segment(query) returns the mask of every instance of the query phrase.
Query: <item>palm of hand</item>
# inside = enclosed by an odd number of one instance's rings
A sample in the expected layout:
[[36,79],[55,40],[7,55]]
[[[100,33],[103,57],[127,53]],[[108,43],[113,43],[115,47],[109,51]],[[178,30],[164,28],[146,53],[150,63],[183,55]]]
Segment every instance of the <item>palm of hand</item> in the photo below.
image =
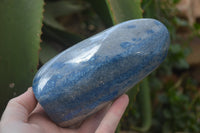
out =
[[58,126],[50,120],[39,104],[37,104],[37,102],[35,98],[31,87],[25,93],[9,101],[9,102],[1,119],[0,126],[0,132],[3,133],[12,133],[13,131],[16,133],[28,133],[26,132],[33,133],[95,133],[114,133],[114,132],[125,109],[128,103],[128,97],[127,95],[123,95],[116,100],[109,108],[109,106],[103,109],[90,117],[82,123],[80,127],[76,129],[62,128]]

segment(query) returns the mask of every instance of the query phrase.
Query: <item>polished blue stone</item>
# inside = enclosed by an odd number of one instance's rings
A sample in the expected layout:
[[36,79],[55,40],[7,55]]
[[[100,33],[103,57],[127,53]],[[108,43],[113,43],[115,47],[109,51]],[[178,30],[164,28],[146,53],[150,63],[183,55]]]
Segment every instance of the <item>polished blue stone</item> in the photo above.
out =
[[37,73],[33,81],[33,90],[37,99],[51,119],[59,125],[64,127],[72,125],[82,120],[89,115],[99,110],[109,102],[115,99],[127,91],[158,67],[166,57],[170,41],[168,30],[163,24],[156,20],[152,19],[140,19],[134,20],[127,21],[112,27],[75,45],[59,54],[44,65]]

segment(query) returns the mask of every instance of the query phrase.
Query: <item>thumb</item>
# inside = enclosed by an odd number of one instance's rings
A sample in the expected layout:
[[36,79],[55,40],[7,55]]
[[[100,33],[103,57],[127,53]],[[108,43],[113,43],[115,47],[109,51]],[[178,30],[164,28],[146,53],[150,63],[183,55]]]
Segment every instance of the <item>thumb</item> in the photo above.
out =
[[17,97],[12,99],[9,101],[7,106],[2,116],[2,118],[1,120],[5,122],[6,121],[21,121],[26,122],[28,118],[30,113],[32,112],[35,107],[37,103],[37,102],[34,96],[32,89],[32,87],[30,87],[26,92]]

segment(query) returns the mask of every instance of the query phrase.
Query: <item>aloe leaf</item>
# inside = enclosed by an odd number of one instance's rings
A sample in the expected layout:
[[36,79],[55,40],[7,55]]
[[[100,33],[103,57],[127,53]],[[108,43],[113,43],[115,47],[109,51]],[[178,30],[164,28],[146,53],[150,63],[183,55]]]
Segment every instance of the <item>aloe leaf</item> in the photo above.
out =
[[109,27],[113,25],[127,20],[133,19],[142,18],[141,0],[86,0],[91,4],[93,8],[102,19],[105,24]]
[[80,36],[73,33],[69,31],[58,22],[57,19],[58,17],[65,16],[81,11],[88,7],[88,5],[84,3],[79,3],[76,1],[69,0],[67,1],[61,0],[63,1],[47,2],[46,4],[44,8],[45,8],[44,17],[44,25],[43,30],[44,36],[53,40],[60,43],[61,44],[66,48],[82,40],[84,38]]
[[107,5],[106,0],[87,0],[91,5],[91,6],[96,12],[102,20],[104,24],[108,27],[112,26],[113,24],[112,18],[111,18],[109,10]]
[[150,93],[149,82],[148,78],[146,78],[139,84],[140,86],[140,91],[137,96],[137,97],[139,101],[139,105],[142,118],[143,124],[142,122],[142,127],[132,127],[133,130],[140,132],[147,132],[149,129],[151,125],[152,121],[152,115],[151,102]]
[[66,1],[62,0],[61,1],[49,2],[47,2],[44,8],[45,8],[44,17],[44,23],[47,25],[60,30],[64,30],[65,32],[65,28],[55,19],[61,16],[65,16],[73,13],[79,12],[86,8],[88,6],[85,4],[79,4],[75,1],[70,0]]
[[128,20],[133,19],[142,18],[142,17],[141,0],[106,0],[107,5],[109,9],[110,14],[113,22],[115,24]]
[[63,48],[67,48],[78,42],[81,42],[79,41],[83,40],[84,37],[81,36],[74,33],[61,30],[60,30],[56,28],[54,28],[50,26],[44,25],[42,29],[43,33],[43,39],[46,40],[44,39],[55,41],[62,45],[63,46],[65,47]]
[[18,1],[14,0],[2,0],[0,6],[0,19],[1,17],[0,26],[0,105],[1,107],[0,111],[2,111],[6,104],[8,100],[14,96],[18,95],[26,90],[30,86],[32,85],[32,80],[34,75],[37,70],[38,60],[38,53],[39,49],[40,37],[42,24],[43,0],[22,0]]

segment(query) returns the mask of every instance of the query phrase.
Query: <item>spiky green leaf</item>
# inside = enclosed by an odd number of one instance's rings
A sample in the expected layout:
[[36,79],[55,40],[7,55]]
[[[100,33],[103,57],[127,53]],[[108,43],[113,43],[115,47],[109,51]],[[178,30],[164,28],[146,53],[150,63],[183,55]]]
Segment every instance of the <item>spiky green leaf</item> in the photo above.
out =
[[34,75],[37,70],[38,61],[38,57],[40,38],[42,24],[43,0],[22,0],[18,1],[14,0],[1,0],[0,9],[0,100],[1,112],[9,99],[25,91],[28,87],[32,85],[32,80]]

